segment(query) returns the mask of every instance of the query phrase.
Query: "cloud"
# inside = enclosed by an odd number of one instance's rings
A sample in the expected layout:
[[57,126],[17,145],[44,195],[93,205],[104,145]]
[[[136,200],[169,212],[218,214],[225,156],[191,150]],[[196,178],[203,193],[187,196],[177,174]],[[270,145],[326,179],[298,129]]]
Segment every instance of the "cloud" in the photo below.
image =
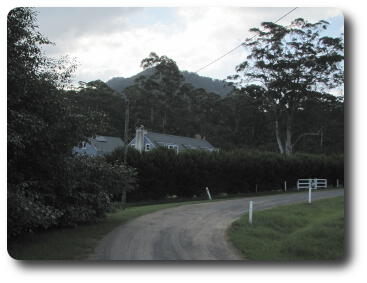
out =
[[[75,47],[74,41],[81,36],[100,35],[122,29],[126,28],[130,17],[141,10],[141,8],[95,8],[91,7],[85,8],[63,7],[61,8],[35,8],[38,12],[38,24],[41,32],[52,41],[57,43],[57,47],[53,49],[53,52],[57,52],[60,50],[71,49]],[[58,48],[62,43],[62,47]]]
[[[46,16],[41,14],[47,11],[40,9],[40,29],[50,34],[50,39],[55,41],[57,46],[52,52],[50,48],[46,50],[49,54],[56,55],[68,54],[80,61],[80,66],[76,74],[76,80],[83,80],[87,81],[97,79],[107,80],[115,76],[129,77],[140,71],[140,61],[153,51],[160,55],[166,55],[175,60],[181,70],[195,71],[240,44],[243,40],[251,35],[249,31],[250,27],[257,27],[264,21],[275,21],[292,8],[278,8],[200,7],[198,8],[90,8],[80,8],[71,12],[70,8],[56,8]],[[235,66],[242,62],[246,56],[246,51],[241,47],[221,60],[200,72],[200,75],[223,79],[234,73]],[[288,24],[293,19],[301,17],[311,21],[331,18],[341,14],[339,10],[330,8],[299,8],[279,23]]]

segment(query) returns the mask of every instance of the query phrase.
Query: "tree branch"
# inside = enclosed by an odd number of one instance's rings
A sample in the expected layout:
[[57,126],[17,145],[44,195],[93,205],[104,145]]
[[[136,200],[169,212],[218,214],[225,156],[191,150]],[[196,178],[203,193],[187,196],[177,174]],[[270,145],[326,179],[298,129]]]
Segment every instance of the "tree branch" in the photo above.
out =
[[319,132],[308,133],[304,133],[299,136],[295,141],[292,146],[294,147],[303,137],[308,136],[316,136],[320,135],[321,130],[317,131]]

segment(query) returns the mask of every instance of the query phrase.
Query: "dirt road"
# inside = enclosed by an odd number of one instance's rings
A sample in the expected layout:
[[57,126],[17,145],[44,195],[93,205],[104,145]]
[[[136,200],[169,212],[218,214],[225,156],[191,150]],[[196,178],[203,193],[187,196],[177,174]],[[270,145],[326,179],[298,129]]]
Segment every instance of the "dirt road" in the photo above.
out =
[[[260,210],[272,207],[300,202],[307,202],[308,193],[292,193],[290,194],[274,195],[239,199],[189,205],[166,209],[137,218],[117,228],[105,237],[95,251],[93,259],[100,260],[240,260],[241,258],[226,239],[226,230],[231,223],[247,211],[249,199],[254,201],[254,210]],[[344,195],[343,189],[312,192],[312,200]]]

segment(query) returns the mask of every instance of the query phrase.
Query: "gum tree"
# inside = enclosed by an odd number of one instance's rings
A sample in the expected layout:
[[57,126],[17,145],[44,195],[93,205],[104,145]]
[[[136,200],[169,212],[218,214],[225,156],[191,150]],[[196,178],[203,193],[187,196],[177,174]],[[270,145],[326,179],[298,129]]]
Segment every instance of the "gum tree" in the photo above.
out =
[[272,114],[276,140],[280,153],[288,155],[293,153],[294,141],[297,142],[305,136],[319,133],[300,133],[297,137],[293,136],[294,120],[295,114],[302,109],[302,105],[314,96],[326,94],[330,90],[343,84],[344,77],[343,72],[344,50],[343,37],[334,37],[322,36],[323,31],[327,29],[329,23],[325,21],[310,23],[302,19],[296,19],[288,27],[269,22],[262,23],[262,29],[254,28],[249,31],[257,35],[243,43],[243,46],[249,50],[248,59],[236,67],[237,74],[228,78],[237,86],[241,88],[250,83],[262,86],[265,91],[257,98],[262,101],[264,109]]

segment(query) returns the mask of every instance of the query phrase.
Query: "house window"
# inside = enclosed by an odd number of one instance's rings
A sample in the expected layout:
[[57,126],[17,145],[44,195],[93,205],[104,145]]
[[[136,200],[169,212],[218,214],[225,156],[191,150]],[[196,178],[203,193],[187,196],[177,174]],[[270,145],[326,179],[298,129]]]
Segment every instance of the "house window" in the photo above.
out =
[[146,144],[145,147],[145,151],[150,151],[150,144]]
[[175,153],[178,153],[178,146],[176,145],[168,145],[168,149],[173,149],[177,152]]

